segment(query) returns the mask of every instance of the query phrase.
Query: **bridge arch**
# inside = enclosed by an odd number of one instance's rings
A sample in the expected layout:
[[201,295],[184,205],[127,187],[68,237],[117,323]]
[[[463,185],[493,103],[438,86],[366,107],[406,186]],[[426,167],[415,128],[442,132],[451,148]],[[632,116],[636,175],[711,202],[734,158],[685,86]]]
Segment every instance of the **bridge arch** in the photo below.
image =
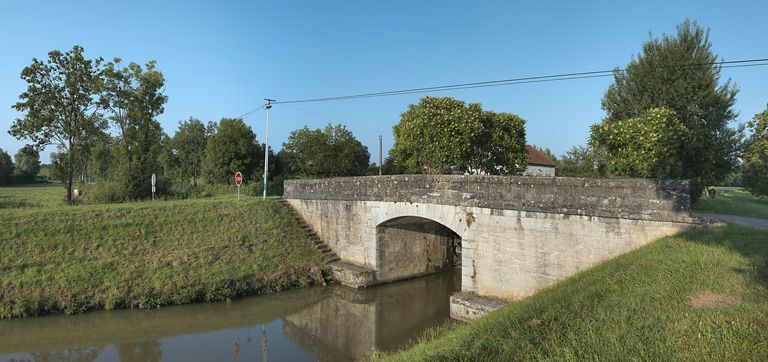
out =
[[376,226],[377,274],[377,281],[382,282],[391,281],[433,273],[461,266],[461,236],[451,228],[437,221],[420,216],[407,215],[394,217],[381,222]]

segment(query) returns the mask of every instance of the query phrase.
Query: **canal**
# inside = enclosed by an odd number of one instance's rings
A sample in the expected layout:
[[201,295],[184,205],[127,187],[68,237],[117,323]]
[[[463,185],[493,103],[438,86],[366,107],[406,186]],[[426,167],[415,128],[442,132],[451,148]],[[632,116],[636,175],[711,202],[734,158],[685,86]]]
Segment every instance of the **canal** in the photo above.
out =
[[449,323],[449,296],[460,289],[460,275],[458,269],[419,278],[358,290],[337,285],[293,290],[271,295],[239,299],[226,303],[209,303],[166,307],[154,310],[131,310],[95,312],[73,316],[60,315],[23,319],[0,320],[0,361],[218,361],[235,360],[262,361],[345,361],[370,359],[373,350],[391,351],[401,348],[420,336],[427,328]]

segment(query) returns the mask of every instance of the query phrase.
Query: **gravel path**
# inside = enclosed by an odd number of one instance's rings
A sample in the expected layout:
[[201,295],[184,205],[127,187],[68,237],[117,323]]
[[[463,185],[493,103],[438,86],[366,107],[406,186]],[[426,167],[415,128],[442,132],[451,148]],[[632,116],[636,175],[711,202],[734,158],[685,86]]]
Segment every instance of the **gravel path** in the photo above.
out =
[[711,213],[693,212],[694,215],[698,217],[717,220],[729,223],[732,223],[747,226],[768,230],[768,220],[764,219],[754,218],[732,215]]

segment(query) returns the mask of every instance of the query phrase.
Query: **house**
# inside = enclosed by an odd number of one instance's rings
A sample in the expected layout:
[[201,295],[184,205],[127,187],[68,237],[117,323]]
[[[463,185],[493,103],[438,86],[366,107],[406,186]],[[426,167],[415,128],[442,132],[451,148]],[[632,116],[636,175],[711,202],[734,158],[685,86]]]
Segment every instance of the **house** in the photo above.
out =
[[527,145],[525,146],[528,157],[528,164],[527,169],[523,172],[523,176],[530,176],[555,177],[555,163],[551,160],[543,153],[531,145]]

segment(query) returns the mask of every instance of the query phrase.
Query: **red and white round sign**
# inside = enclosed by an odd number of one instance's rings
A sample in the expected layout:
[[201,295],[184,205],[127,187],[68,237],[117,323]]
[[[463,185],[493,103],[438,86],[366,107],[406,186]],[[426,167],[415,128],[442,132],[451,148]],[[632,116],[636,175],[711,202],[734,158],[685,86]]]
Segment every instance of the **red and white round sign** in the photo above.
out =
[[235,182],[237,186],[240,186],[242,183],[242,176],[241,172],[237,171],[235,175]]

